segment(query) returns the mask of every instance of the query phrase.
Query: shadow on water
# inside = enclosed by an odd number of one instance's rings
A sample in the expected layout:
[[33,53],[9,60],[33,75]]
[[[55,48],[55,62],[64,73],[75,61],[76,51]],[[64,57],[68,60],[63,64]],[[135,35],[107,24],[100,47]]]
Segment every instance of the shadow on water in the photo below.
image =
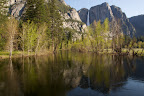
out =
[[[129,89],[131,90],[135,90],[134,88],[129,86],[135,86],[131,84],[131,82],[135,82],[133,84],[141,82],[140,84],[144,85],[144,69],[143,71],[144,66],[143,62],[144,62],[143,58],[137,57],[135,58],[122,56],[108,55],[98,55],[90,53],[76,53],[64,51],[65,52],[60,52],[56,54],[51,54],[48,56],[33,57],[17,58],[12,59],[8,60],[4,60],[0,61],[0,96],[96,96],[94,95],[104,96],[106,95],[115,96],[116,93],[121,96],[121,95],[125,96],[129,95],[128,92],[134,92],[132,91],[127,91],[127,89],[132,88],[134,89]],[[144,95],[144,92],[139,92],[140,94]],[[138,87],[141,88],[143,87]]]

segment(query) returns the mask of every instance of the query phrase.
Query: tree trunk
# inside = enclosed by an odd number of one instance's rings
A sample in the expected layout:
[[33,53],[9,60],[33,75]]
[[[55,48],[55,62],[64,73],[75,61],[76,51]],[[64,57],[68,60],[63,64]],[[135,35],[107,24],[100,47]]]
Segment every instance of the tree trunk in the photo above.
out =
[[35,55],[37,55],[37,53],[39,45],[39,39],[38,37],[37,45],[35,51]]
[[12,56],[13,46],[13,38],[12,37],[14,36],[11,36],[10,41],[10,51],[9,58],[13,57]]

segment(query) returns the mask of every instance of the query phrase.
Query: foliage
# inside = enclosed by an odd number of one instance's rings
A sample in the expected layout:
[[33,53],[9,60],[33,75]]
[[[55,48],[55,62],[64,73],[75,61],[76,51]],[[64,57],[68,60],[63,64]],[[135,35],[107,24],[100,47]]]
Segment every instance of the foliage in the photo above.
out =
[[7,11],[3,9],[7,8],[4,6],[7,2],[7,0],[1,0],[0,3],[0,27],[1,25],[0,30],[0,50],[4,50],[4,47],[6,43],[6,32],[5,28],[7,20],[7,16],[5,15],[7,12]]
[[[92,51],[98,53],[102,53],[108,51],[112,49],[112,51],[110,52],[121,54],[122,52],[122,48],[128,48],[128,51],[132,50],[135,48],[144,48],[144,41],[143,37],[136,38],[132,38],[129,36],[122,34],[123,33],[119,22],[109,22],[107,17],[104,21],[105,22],[98,21],[94,21],[94,23],[87,27],[86,32],[77,32],[76,30],[69,28],[63,28],[63,21],[60,13],[64,14],[68,11],[72,11],[70,7],[63,4],[58,0],[52,0],[47,3],[43,0],[27,0],[26,8],[26,12],[23,17],[24,17],[22,21],[18,21],[13,18],[7,18],[7,16],[3,15],[4,11],[2,12],[1,10],[6,7],[4,7],[2,2],[6,2],[3,0],[0,3],[0,26],[2,26],[0,29],[0,50],[4,50],[4,46],[9,46],[9,50],[12,52],[13,49],[17,51],[18,50],[23,50],[23,54],[24,54],[26,50],[28,54],[32,52],[36,54],[39,52],[47,51],[51,51],[54,52],[58,50],[65,50],[65,49],[82,52]],[[76,20],[68,19],[64,21],[67,22],[77,22],[81,25],[85,24],[81,22]],[[109,26],[111,25],[112,27]]]
[[10,57],[11,59],[13,48],[13,46],[15,42],[15,38],[17,34],[18,30],[18,21],[13,17],[11,17],[6,23],[7,27],[6,25],[7,40],[7,47],[10,53]]
[[56,6],[57,6],[59,11],[63,13],[66,13],[72,9],[70,6],[67,6],[62,3],[58,0],[56,0]]
[[62,23],[61,16],[58,10],[57,9],[56,4],[55,6],[56,2],[57,1],[53,0],[49,2],[50,9],[50,13],[51,25],[50,30],[51,30],[50,34],[51,34],[52,43],[52,47],[53,51],[56,51],[58,46],[62,41],[64,33],[63,34]]
[[28,21],[29,22],[25,23],[22,25],[23,29],[23,33],[21,35],[23,47],[23,51],[24,49],[27,50],[29,56],[29,51],[34,51],[36,42],[36,39],[38,35],[37,32],[37,25],[32,22]]

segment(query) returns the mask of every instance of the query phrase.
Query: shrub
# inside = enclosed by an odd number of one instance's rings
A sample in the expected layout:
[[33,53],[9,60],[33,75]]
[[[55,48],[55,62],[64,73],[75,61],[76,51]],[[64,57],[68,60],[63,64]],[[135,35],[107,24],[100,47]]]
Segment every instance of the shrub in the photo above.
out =
[[74,43],[71,48],[72,51],[85,52],[87,52],[87,50],[83,43],[81,42],[79,43]]

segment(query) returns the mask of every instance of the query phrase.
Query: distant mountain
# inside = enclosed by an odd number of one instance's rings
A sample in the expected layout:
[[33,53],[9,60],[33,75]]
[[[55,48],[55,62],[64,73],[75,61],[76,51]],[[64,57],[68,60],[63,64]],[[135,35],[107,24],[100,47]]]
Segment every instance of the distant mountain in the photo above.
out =
[[[91,25],[94,21],[94,20],[98,21],[101,20],[101,22],[104,22],[105,19],[108,18],[110,22],[113,21],[117,21],[119,20],[124,34],[132,36],[133,34],[134,32],[135,34],[135,29],[131,23],[130,23],[128,18],[126,17],[125,13],[122,12],[121,8],[118,7],[113,5],[114,6],[109,6],[109,4],[105,2],[106,3],[103,3],[100,5],[95,6],[90,8],[89,12],[90,16],[90,23]],[[78,12],[82,21],[82,22],[86,23],[87,20],[86,17],[88,13],[87,10],[89,9],[84,8],[78,11]]]
[[135,36],[137,37],[144,36],[144,15],[138,15],[140,16],[136,16],[129,18],[130,22],[132,23],[136,30],[136,32]]

